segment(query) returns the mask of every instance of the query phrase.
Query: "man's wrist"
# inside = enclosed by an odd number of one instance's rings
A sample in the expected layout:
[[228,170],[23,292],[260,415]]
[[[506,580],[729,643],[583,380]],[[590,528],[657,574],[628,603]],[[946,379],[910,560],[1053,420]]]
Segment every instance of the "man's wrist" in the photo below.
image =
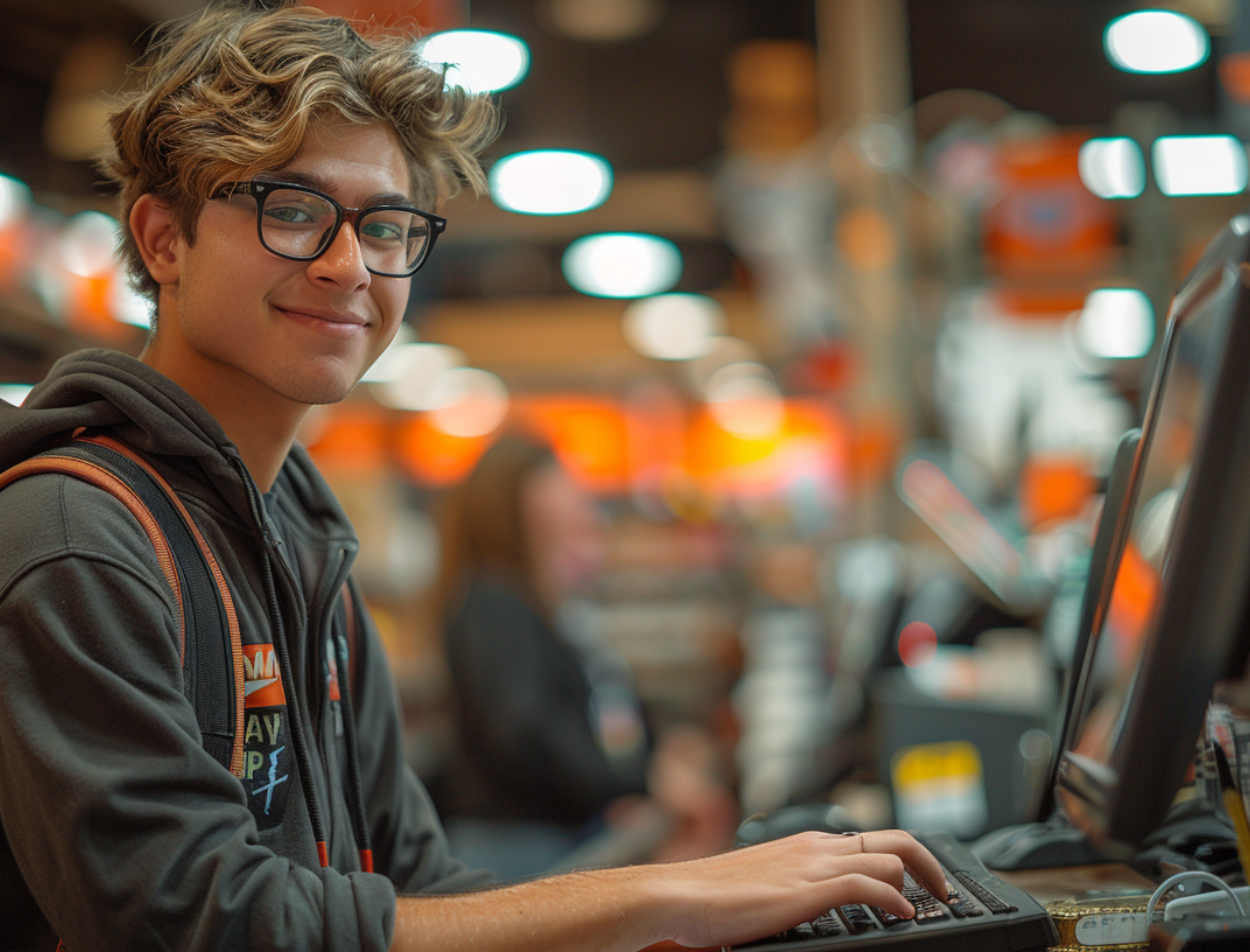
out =
[[681,927],[676,918],[682,903],[676,881],[667,866],[642,866],[580,872],[492,890],[442,897],[399,897],[392,952],[404,952],[408,949],[530,952],[574,952],[633,952],[676,935]]

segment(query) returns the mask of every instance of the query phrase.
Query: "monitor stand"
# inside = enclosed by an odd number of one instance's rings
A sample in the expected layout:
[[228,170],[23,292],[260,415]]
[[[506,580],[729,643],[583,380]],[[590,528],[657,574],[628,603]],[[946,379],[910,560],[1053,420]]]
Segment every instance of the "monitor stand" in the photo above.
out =
[[1005,871],[1086,865],[1113,861],[1092,846],[1079,831],[1075,829],[1061,812],[1055,811],[1047,821],[1013,825],[986,834],[971,846],[973,852],[987,868]]

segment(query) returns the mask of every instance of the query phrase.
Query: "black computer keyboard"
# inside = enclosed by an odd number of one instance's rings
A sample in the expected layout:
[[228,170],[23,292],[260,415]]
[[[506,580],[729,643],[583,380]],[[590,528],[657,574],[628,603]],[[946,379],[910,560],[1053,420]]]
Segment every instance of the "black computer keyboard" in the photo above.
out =
[[1034,952],[1058,943],[1057,931],[1044,908],[1026,893],[989,872],[966,847],[945,834],[918,837],[942,864],[953,893],[951,897],[934,897],[907,874],[903,893],[917,910],[913,919],[903,920],[875,907],[857,904],[842,906],[782,934],[738,947],[756,952],[801,952],[824,950],[872,949],[877,952],[898,948],[916,952]]

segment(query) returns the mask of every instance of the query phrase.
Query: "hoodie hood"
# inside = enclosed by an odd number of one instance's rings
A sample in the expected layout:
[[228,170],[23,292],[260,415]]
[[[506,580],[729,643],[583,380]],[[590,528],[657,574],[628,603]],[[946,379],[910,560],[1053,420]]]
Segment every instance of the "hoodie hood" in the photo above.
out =
[[143,454],[170,458],[175,465],[197,464],[233,510],[243,515],[250,511],[246,485],[240,477],[244,469],[238,451],[215,419],[190,395],[170,379],[133,357],[112,350],[96,349],[73,353],[58,361],[44,381],[36,386],[19,409],[0,402],[0,472],[50,446],[68,440],[76,429],[106,427]]

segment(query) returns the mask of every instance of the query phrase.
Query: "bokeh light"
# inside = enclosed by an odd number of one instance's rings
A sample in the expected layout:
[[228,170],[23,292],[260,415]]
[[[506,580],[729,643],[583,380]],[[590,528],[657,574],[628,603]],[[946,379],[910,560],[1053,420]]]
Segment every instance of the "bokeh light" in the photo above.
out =
[[430,395],[434,408],[429,411],[428,418],[435,428],[451,436],[468,438],[483,436],[496,430],[503,422],[509,411],[509,397],[506,385],[496,374],[476,368],[461,367],[446,371],[434,379]]
[[1245,146],[1235,137],[1224,135],[1170,136],[1156,139],[1152,146],[1152,157],[1154,173],[1161,191],[1169,196],[1238,194],[1244,190],[1250,177]]
[[1104,32],[1104,47],[1111,62],[1121,70],[1140,73],[1163,73],[1183,71],[1197,67],[1207,59],[1210,51],[1210,42],[1206,31],[1198,22],[1183,14],[1165,10],[1142,10],[1114,19]]
[[642,297],[670,290],[680,278],[683,266],[680,250],[671,241],[651,235],[632,233],[608,233],[579,238],[567,247],[562,263],[565,277],[574,288],[589,295],[618,298]]
[[514,154],[501,159],[491,168],[489,179],[492,198],[499,207],[518,213],[540,215],[572,214],[593,208],[603,203],[611,193],[613,177],[610,165],[601,157],[582,152],[559,150],[539,150]]
[[707,384],[706,399],[713,418],[723,429],[737,436],[749,438],[762,438],[775,435],[784,420],[785,408],[781,393],[767,368],[762,365],[748,362],[738,362],[723,366],[712,375]]
[[73,216],[61,236],[61,262],[68,271],[81,277],[96,277],[104,274],[116,265],[115,256],[120,230],[119,223],[111,217],[97,211],[85,211]]
[[1149,298],[1140,290],[1133,288],[1101,288],[1089,293],[1077,322],[1077,338],[1083,350],[1092,356],[1109,359],[1130,359],[1142,357],[1149,351],[1154,339],[1154,312]]
[[31,193],[29,187],[19,180],[5,175],[0,175],[0,229],[4,228],[21,217],[31,205]]
[[904,665],[914,668],[923,666],[933,660],[936,654],[938,639],[935,629],[930,625],[922,621],[914,621],[904,626],[898,637],[898,654]]
[[484,93],[504,90],[518,84],[527,75],[530,59],[528,46],[516,37],[492,31],[472,30],[453,30],[433,34],[419,43],[419,53],[429,64],[446,66],[445,80],[448,86],[460,86],[473,93]]
[[1144,160],[1139,146],[1132,139],[1121,137],[1091,139],[1083,144],[1079,150],[1078,163],[1081,180],[1090,191],[1102,198],[1109,199],[1122,199],[1138,197],[1144,191],[1146,180]]
[[714,299],[702,295],[686,294],[666,294],[639,300],[628,305],[623,316],[623,330],[626,338],[633,348],[645,356],[663,360],[690,360],[707,354],[724,324],[724,308]]

